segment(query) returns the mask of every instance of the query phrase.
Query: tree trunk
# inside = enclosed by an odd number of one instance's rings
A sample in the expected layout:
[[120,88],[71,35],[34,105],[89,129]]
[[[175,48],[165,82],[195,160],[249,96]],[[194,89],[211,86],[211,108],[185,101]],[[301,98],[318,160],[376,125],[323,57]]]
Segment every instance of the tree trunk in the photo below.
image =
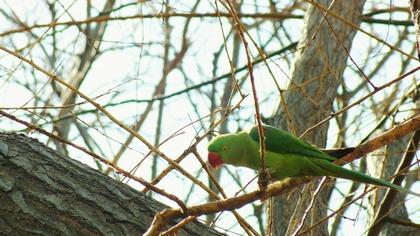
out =
[[[408,213],[404,203],[406,195],[405,193],[399,192],[391,204],[393,206],[384,206],[382,205],[385,192],[389,190],[385,188],[380,188],[369,196],[369,201],[368,208],[369,218],[367,224],[371,226],[371,228],[380,207],[387,207],[391,210],[379,219],[385,218],[383,222],[377,222],[374,224],[382,224],[379,230],[379,234],[375,233],[370,233],[373,235],[387,236],[400,235],[415,235],[415,232],[419,233],[419,230],[408,226],[395,223],[388,219],[397,219],[403,222],[411,222],[408,217]],[[368,158],[367,165],[369,172],[373,176],[383,179],[387,179],[391,176],[395,174],[405,153],[406,148],[408,145],[411,137],[408,136],[386,147],[388,148],[378,150],[379,155],[374,158]],[[379,157],[384,156],[384,159]]]
[[[343,46],[349,51],[356,32],[354,28],[328,15],[326,21],[320,10],[309,4],[305,17],[305,22],[302,37],[298,45],[298,49],[290,83],[285,95],[284,103],[287,107],[287,111],[281,102],[276,113],[270,118],[266,122],[278,127],[288,130],[298,136],[330,114],[338,86],[340,85],[348,56]],[[310,188],[308,184],[302,194],[296,191],[288,196],[277,197],[271,201],[272,213],[272,235],[291,235],[299,223],[312,195],[309,191]],[[334,3],[330,10],[356,25],[360,25],[361,16],[365,1],[342,1],[320,0],[317,3],[327,8]],[[325,188],[318,197],[313,209],[309,214],[303,228],[313,224],[326,215],[330,190]],[[320,147],[325,146],[328,125],[323,125],[306,135],[306,140]],[[328,235],[327,222],[312,230],[312,235]],[[312,190],[317,186],[313,185]]]
[[[412,223],[409,218],[407,209],[405,203],[406,194],[401,192],[397,193],[394,199],[389,201],[384,201],[385,197],[391,198],[385,194],[388,189],[380,188],[369,197],[368,211],[369,215],[368,224],[370,227],[367,235],[378,235],[382,236],[403,235],[417,235],[420,231],[418,228],[410,227],[405,224],[393,222],[392,219],[396,219],[401,222]],[[415,154],[409,152],[414,152],[418,149],[419,131],[417,131],[412,138],[408,136],[393,143],[385,148],[378,151],[377,158],[371,158],[367,159],[367,167],[372,176],[384,179],[387,179],[395,174],[404,160],[408,155],[412,155],[411,159],[415,159]],[[409,189],[413,181],[408,174],[405,178],[406,185],[405,188]],[[417,110],[420,106],[420,102],[418,100],[413,110]],[[383,215],[381,215],[382,212],[387,212]],[[380,208],[388,209],[390,210],[383,210]]]
[[[166,206],[137,191],[129,186],[121,183],[51,149],[33,139],[18,134],[0,134],[0,232],[9,235],[140,235],[147,230],[156,212],[163,210]],[[180,231],[180,235],[223,235],[197,222],[191,222]]]

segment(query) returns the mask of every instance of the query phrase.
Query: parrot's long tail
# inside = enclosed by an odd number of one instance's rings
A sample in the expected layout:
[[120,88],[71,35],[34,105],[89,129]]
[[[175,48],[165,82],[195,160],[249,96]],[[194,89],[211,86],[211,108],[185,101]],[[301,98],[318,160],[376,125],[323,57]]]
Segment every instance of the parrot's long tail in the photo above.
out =
[[331,173],[331,176],[348,179],[359,182],[376,185],[388,187],[392,189],[410,194],[420,197],[420,194],[409,190],[402,187],[398,185],[393,184],[387,181],[375,178],[362,173],[353,171],[340,166],[330,162],[323,160],[319,160],[321,161],[314,161],[315,164],[319,167]]

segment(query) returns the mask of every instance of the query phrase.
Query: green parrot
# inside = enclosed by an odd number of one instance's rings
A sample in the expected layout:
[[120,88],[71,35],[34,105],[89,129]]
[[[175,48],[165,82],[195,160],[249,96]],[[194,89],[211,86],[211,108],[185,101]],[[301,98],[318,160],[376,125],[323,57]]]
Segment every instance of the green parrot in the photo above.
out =
[[[266,150],[265,155],[265,161],[271,177],[278,180],[290,177],[317,176],[330,176],[347,179],[364,183],[388,187],[400,191],[406,192],[420,197],[420,194],[405,189],[400,186],[391,183],[387,181],[371,177],[367,175],[347,169],[333,163],[338,158],[352,151],[352,149],[334,151],[329,153],[322,151],[316,147],[299,139],[284,131],[271,126],[264,125],[265,145]],[[235,166],[247,167],[258,171],[261,167],[260,162],[258,126],[255,126],[248,131],[244,131],[234,134],[228,134],[220,135],[213,139],[208,145],[208,162],[212,168],[216,168],[223,164],[229,164]]]

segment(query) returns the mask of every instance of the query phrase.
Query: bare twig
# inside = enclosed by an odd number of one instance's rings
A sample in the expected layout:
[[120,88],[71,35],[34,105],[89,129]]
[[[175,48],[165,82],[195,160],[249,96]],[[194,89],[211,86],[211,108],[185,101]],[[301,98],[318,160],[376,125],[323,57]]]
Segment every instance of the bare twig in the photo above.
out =
[[371,97],[371,96],[385,88],[390,86],[399,81],[400,81],[405,78],[414,73],[420,69],[420,65],[402,75],[381,86],[377,87],[377,89],[369,93],[351,104],[343,108],[336,112],[332,113],[327,117],[313,126],[306,130],[299,138],[302,138],[311,131],[318,127],[322,125],[334,117],[361,103],[365,100]]
[[304,0],[307,2],[313,5],[318,9],[329,13],[329,15],[330,15],[338,20],[339,20],[357,30],[365,34],[383,44],[387,46],[391,49],[398,52],[407,57],[415,60],[419,60],[418,59],[409,54],[408,54],[400,49],[395,47],[384,40],[369,32],[363,29],[351,22],[347,20],[342,16],[339,15],[332,11],[330,11],[324,6],[311,0]]
[[321,181],[319,182],[318,186],[313,195],[310,202],[305,211],[303,215],[299,224],[296,229],[293,233],[292,236],[294,236],[298,235],[300,230],[301,230],[308,215],[311,210],[320,191],[326,182],[327,178],[328,177],[323,177]]
[[[232,17],[230,13],[207,12],[205,13],[185,13],[179,12],[177,13],[171,13],[167,14],[163,13],[155,14],[138,14],[126,16],[114,16],[104,15],[83,19],[85,20],[63,21],[64,22],[53,21],[48,23],[40,24],[36,24],[29,26],[24,26],[20,28],[10,30],[0,33],[0,37],[8,36],[9,35],[33,30],[33,29],[50,27],[79,25],[93,23],[97,23],[105,21],[110,21],[133,20],[142,19],[165,18],[177,17],[186,18],[186,17],[193,18],[203,18],[226,17]],[[239,13],[237,17],[244,18],[255,18],[279,20],[288,19],[302,19],[303,15],[290,14],[288,13],[274,12],[276,13]],[[395,25],[412,26],[414,22],[406,20],[390,20],[378,19],[372,18],[368,13],[363,17],[362,21],[367,23],[371,23],[391,25]]]
[[234,20],[235,21],[235,25],[243,43],[245,50],[249,75],[250,75],[250,80],[251,84],[254,103],[256,120],[257,120],[259,138],[260,150],[259,149],[261,161],[261,170],[258,182],[261,190],[265,190],[269,181],[269,174],[266,167],[265,158],[265,139],[264,132],[259,106],[258,98],[256,90],[254,74],[253,71],[252,60],[249,53],[248,43],[244,35],[245,30],[236,13],[235,9],[230,1],[227,1]]

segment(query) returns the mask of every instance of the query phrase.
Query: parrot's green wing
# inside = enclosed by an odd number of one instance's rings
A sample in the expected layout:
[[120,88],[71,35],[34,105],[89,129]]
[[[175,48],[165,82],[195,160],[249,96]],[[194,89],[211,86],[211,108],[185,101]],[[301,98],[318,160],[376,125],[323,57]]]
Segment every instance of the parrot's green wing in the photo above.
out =
[[[337,159],[323,152],[316,147],[297,138],[284,131],[268,125],[264,125],[263,128],[264,128],[265,144],[266,151],[285,154],[293,154],[301,156],[318,158],[330,161],[334,161]],[[259,138],[258,127],[254,126],[249,132],[250,137],[255,141],[259,143]]]

